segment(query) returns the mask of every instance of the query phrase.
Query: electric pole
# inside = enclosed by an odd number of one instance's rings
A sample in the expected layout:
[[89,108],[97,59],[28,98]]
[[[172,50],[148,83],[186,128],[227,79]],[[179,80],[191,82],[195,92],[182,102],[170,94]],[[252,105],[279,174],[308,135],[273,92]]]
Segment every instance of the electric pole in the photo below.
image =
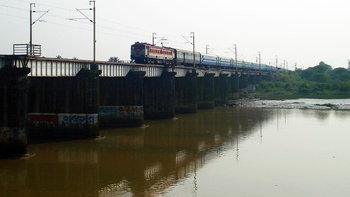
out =
[[238,53],[237,55],[237,45],[235,44],[233,44],[233,48],[231,49],[232,48],[228,48],[230,51],[234,53],[235,61],[235,66],[237,70],[238,59],[237,58]]
[[156,33],[154,33],[156,32],[152,33],[152,44],[154,47],[155,42],[154,44],[155,40]]
[[209,45],[206,45],[206,54],[208,54]]
[[235,61],[236,69],[238,65],[236,64],[238,64],[237,55],[237,45],[235,44],[232,46],[234,47]]
[[[35,3],[30,3],[30,33],[29,50],[29,56],[34,55],[33,48],[33,30],[32,26],[38,21],[42,21],[40,19],[46,14],[50,11],[49,10],[45,11],[33,11],[33,9],[31,8],[35,7]],[[34,12],[44,12],[40,17],[33,22],[33,20],[32,13]]]
[[[96,62],[96,9],[95,0],[90,0],[89,3],[89,5],[93,4],[93,6],[92,8],[84,9],[80,9],[76,8],[76,10],[84,16],[84,18],[67,18],[67,20],[77,21],[75,20],[80,19],[87,19],[91,22],[93,23],[93,64],[97,63]],[[84,14],[81,10],[92,10],[93,12],[93,19],[91,19]]]
[[31,57],[32,53],[32,24],[33,26],[32,19],[32,11],[33,13],[32,8],[33,5],[35,8],[35,3],[30,3],[30,35],[29,50],[29,54]]
[[96,61],[96,11],[95,0],[91,0],[90,2],[89,0],[89,4],[90,6],[92,2],[93,4],[93,62],[95,65]]
[[191,32],[191,36],[193,39],[192,46],[193,44],[193,68],[195,68],[195,33],[193,32]]
[[195,67],[195,36],[194,32],[190,32],[190,38],[192,38],[192,42],[188,40],[185,36],[181,35],[187,42],[193,45],[193,71]]
[[259,70],[261,70],[261,52],[258,53],[259,58],[258,56],[259,60],[259,63],[258,61],[259,65]]

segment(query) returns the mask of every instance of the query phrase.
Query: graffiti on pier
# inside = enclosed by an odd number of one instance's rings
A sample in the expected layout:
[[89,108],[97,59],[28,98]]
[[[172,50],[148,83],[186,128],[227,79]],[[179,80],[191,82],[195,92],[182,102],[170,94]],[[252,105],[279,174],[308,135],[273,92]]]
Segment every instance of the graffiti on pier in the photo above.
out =
[[9,140],[10,133],[10,129],[6,127],[1,127],[0,130],[0,141],[1,143],[8,142]]
[[120,118],[139,118],[143,116],[143,106],[117,106],[117,108],[118,114]]
[[10,143],[16,141],[26,141],[26,135],[25,128],[19,128],[15,127],[17,128],[0,127],[0,143]]
[[28,121],[29,125],[30,125],[36,128],[53,128],[57,127],[58,123],[58,118],[57,114],[48,114],[42,113],[44,114],[35,113],[31,113],[29,114],[28,115]]
[[143,106],[100,106],[99,111],[99,115],[104,118],[124,119],[142,119],[144,115]]
[[94,127],[98,125],[98,114],[58,114],[58,121],[60,126],[63,126],[67,128],[82,128],[87,126],[90,127]]
[[46,114],[44,113],[40,114],[36,113],[36,114],[32,113],[34,114],[28,114],[28,125],[35,128],[45,128],[45,129],[62,127],[67,128],[72,128],[97,127],[98,123],[98,114]]

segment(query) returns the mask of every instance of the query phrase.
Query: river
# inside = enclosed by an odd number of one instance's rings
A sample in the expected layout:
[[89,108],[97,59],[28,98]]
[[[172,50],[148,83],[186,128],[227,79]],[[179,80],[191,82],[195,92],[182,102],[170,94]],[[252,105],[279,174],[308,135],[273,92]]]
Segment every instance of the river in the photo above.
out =
[[105,138],[98,140],[84,140],[45,142],[29,144],[29,154],[36,155],[28,159],[0,160],[0,196],[97,196],[101,197],[110,196],[230,196],[292,196],[350,196],[350,168],[350,111],[347,107],[350,103],[350,99],[334,100],[299,99],[280,101],[245,101],[234,107],[219,107],[213,110],[202,110],[195,114],[182,114],[171,120],[146,121],[147,127],[103,130],[99,133]]

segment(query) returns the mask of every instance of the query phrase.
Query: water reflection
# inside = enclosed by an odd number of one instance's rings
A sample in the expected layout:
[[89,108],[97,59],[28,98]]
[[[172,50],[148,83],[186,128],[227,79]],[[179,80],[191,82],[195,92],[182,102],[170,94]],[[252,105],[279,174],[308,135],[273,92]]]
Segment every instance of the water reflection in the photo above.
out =
[[[21,195],[34,196],[46,196],[53,193],[58,195],[121,196],[148,196],[158,193],[191,176],[206,164],[221,156],[224,151],[230,149],[236,149],[238,158],[239,143],[248,138],[253,134],[262,130],[260,126],[270,119],[272,115],[271,111],[262,109],[224,108],[220,108],[213,110],[200,112],[196,114],[179,115],[176,120],[150,121],[147,129],[136,128],[109,130],[100,131],[106,138],[99,141],[72,141],[36,144],[29,146],[29,151],[37,155],[29,160],[4,160],[0,162],[0,195],[5,196]],[[196,190],[196,180],[193,180],[194,190]]]
[[338,111],[333,111],[334,114],[337,119],[346,119],[350,118],[350,113],[347,112],[349,111],[340,110],[336,110]]
[[[148,121],[149,128],[135,128],[108,130],[100,131],[106,138],[98,141],[88,140],[30,144],[29,149],[30,153],[35,153],[36,157],[26,160],[0,160],[0,196],[158,196],[176,194],[175,196],[213,196],[221,194],[241,194],[259,197],[262,193],[268,196],[285,196],[286,192],[292,196],[315,196],[305,188],[315,186],[322,188],[329,194],[337,187],[345,194],[347,190],[341,187],[349,182],[348,164],[350,160],[347,155],[350,150],[347,140],[349,133],[345,130],[350,126],[347,120],[350,116],[350,111],[338,110],[243,108],[219,108],[194,114],[179,115],[175,120]],[[339,184],[327,187],[326,182]]]

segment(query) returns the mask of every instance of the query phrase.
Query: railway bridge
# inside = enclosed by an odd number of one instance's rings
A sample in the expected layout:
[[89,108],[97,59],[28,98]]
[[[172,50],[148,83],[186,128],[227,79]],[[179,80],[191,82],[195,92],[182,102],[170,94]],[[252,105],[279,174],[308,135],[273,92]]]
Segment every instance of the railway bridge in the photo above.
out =
[[0,55],[0,157],[23,155],[27,154],[28,138],[99,138],[99,128],[108,127],[113,128],[118,127],[141,126],[145,119],[173,118],[176,113],[194,113],[199,109],[211,109],[219,104],[223,104],[235,94],[261,79],[269,77],[270,73],[263,70],[223,69],[184,67],[165,67],[161,65],[148,65],[118,62],[95,62],[80,60],[57,59],[22,55]]

